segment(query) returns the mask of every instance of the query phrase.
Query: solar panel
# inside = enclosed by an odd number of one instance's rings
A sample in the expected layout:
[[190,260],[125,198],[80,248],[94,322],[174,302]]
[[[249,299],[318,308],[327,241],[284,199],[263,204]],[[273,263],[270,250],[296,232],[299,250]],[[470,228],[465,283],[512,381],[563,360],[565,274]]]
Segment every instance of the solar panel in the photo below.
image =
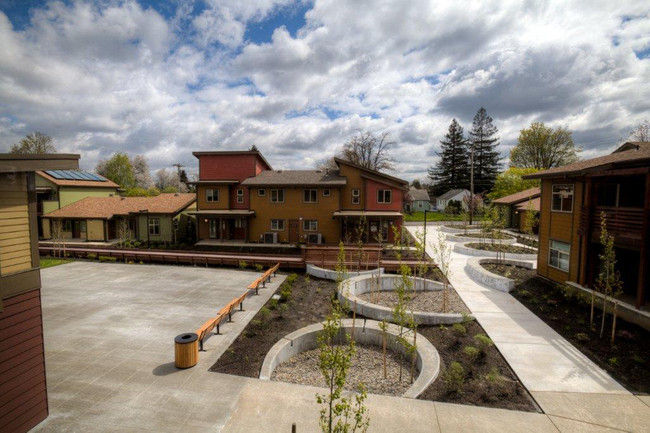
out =
[[50,171],[46,171],[47,174],[56,179],[62,179],[61,175],[59,175],[58,171],[52,170],[48,170]]
[[103,182],[107,180],[101,176],[91,173],[84,172],[72,170],[49,170],[44,172],[48,174],[48,175],[58,180],[70,180],[93,181],[98,181]]
[[78,174],[86,181],[93,180],[87,173],[83,172],[79,172]]

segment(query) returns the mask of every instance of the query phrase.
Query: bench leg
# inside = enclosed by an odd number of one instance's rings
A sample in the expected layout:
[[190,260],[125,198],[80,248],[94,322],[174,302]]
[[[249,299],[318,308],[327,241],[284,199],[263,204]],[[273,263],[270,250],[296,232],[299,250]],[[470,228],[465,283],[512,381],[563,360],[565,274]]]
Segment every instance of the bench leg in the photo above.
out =
[[204,351],[203,346],[203,339],[199,340],[199,351]]
[[216,335],[220,335],[220,330],[219,326],[221,325],[217,324],[216,328],[217,330]]
[[232,322],[232,318],[231,313],[227,313],[229,314],[229,317],[228,322]]
[[266,280],[262,282],[262,287],[265,288]]
[[260,288],[258,287],[256,287],[255,290],[255,294],[258,295],[259,293],[258,289]]
[[240,305],[240,311],[243,311],[243,301]]

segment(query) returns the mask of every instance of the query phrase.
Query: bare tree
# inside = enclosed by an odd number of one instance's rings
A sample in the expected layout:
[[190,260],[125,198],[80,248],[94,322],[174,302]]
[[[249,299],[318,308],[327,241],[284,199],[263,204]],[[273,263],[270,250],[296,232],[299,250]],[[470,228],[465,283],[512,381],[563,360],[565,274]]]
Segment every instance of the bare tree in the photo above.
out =
[[379,171],[384,170],[390,170],[394,168],[393,160],[388,152],[396,143],[390,139],[390,133],[383,133],[376,135],[371,132],[367,131],[358,134],[345,143],[339,157],[348,161],[366,168]]
[[650,142],[650,122],[647,118],[628,134],[628,138],[623,141],[646,142]]
[[10,153],[17,154],[43,154],[56,153],[56,149],[52,142],[53,141],[51,137],[40,132],[36,131],[20,140],[19,144],[14,144],[11,146]]
[[143,155],[136,155],[131,162],[133,168],[133,172],[135,180],[135,187],[140,188],[147,189],[154,186],[153,180],[152,180],[148,163],[146,159]]

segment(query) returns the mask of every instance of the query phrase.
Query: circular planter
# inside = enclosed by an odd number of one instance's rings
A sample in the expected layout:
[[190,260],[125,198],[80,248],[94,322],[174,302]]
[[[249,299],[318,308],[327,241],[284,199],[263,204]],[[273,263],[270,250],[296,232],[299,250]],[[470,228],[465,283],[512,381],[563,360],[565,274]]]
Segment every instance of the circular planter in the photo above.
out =
[[[337,273],[335,270],[327,269],[315,266],[316,265],[306,264],[306,270],[307,274],[319,278],[323,279],[327,279],[335,281],[337,280]],[[375,269],[371,270],[354,272],[356,271],[348,271],[345,276],[348,277],[363,275],[371,275],[376,276],[378,271],[381,275],[384,273],[384,268],[379,268],[379,270]]]
[[[497,252],[482,250],[471,248],[466,246],[466,243],[458,243],[454,245],[454,252],[466,255],[483,257],[496,258],[497,256]],[[525,254],[503,253],[500,255],[506,259],[523,260],[537,260],[537,253]]]
[[[270,380],[274,370],[279,365],[300,353],[318,348],[317,338],[323,327],[321,323],[316,323],[302,328],[284,337],[273,346],[267,354],[262,365],[259,378],[263,380]],[[422,335],[418,334],[417,338],[416,361],[416,368],[419,373],[413,385],[401,396],[407,398],[417,398],[437,378],[440,368],[440,357],[434,346]],[[356,322],[354,338],[356,343],[382,347],[383,339],[383,334],[378,322],[358,320]],[[395,325],[389,324],[387,331],[387,350],[404,353],[404,349],[397,341],[398,331]],[[352,330],[352,319],[344,319],[343,323],[342,332],[350,334]]]
[[[465,267],[465,271],[473,280],[490,288],[504,292],[509,292],[515,287],[515,281],[511,279],[491,272],[484,268],[481,264],[492,263],[496,261],[491,258],[477,258],[470,258]],[[509,265],[517,266],[529,269],[535,269],[535,264],[532,262],[518,260],[506,259],[499,262]]]
[[[447,235],[446,237],[447,241],[454,242],[463,242],[468,243],[475,242],[479,242],[481,238],[469,237],[461,235]],[[504,244],[512,244],[516,243],[516,238],[508,236],[506,239],[502,239],[501,242]]]
[[[456,234],[463,233],[467,230],[461,229],[448,227],[443,225],[439,227],[439,231],[447,233]],[[480,230],[480,227],[477,225],[473,225],[469,227],[467,231],[475,231]]]
[[[346,302],[349,309],[354,310],[358,314],[371,319],[391,321],[393,317],[393,312],[391,308],[369,302],[357,296],[375,290],[372,276],[359,276],[345,280],[340,284],[337,292],[338,298],[341,302]],[[461,313],[442,313],[415,311],[412,313],[418,324],[425,325],[452,324],[461,322],[465,319]],[[419,278],[410,277],[413,282],[416,291],[440,291],[444,289],[444,285],[440,282]],[[401,276],[384,274],[380,279],[380,291],[392,291],[402,278]]]

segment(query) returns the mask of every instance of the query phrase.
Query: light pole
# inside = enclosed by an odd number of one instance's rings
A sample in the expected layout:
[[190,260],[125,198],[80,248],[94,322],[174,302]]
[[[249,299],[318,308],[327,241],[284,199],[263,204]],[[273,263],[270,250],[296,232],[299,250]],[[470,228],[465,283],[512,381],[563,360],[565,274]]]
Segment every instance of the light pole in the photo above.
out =
[[473,143],[470,143],[470,199],[469,208],[470,212],[469,221],[470,227],[473,223],[474,203],[474,147]]
[[430,210],[425,209],[424,212],[424,241],[426,245],[427,226],[427,212],[430,212]]

